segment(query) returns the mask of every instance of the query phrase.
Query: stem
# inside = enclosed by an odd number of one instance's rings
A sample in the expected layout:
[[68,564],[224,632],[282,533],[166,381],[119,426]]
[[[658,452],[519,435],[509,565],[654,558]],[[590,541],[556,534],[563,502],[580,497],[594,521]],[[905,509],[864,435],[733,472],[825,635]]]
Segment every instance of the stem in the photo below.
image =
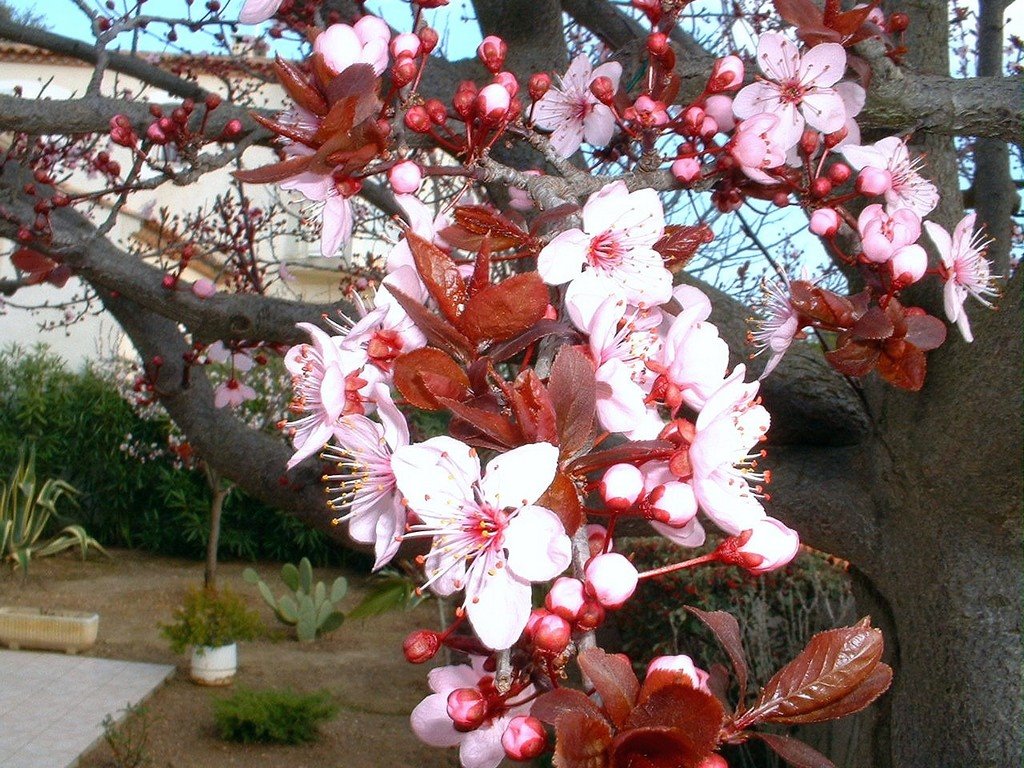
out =
[[642,579],[655,577],[698,566],[705,563],[716,562],[718,559],[716,552],[712,552],[690,560],[661,567],[640,573],[638,578]]

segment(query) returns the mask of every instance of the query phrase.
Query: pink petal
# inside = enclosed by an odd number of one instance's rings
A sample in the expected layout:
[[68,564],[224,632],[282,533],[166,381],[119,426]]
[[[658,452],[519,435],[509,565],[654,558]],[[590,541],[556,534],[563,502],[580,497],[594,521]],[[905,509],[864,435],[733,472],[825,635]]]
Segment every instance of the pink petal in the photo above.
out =
[[401,543],[399,535],[403,530],[406,520],[404,509],[398,500],[392,499],[390,509],[386,509],[377,519],[375,531],[375,553],[376,557],[373,570],[378,570],[389,562],[397,552]]
[[585,138],[588,143],[596,147],[605,147],[611,140],[614,132],[615,124],[614,116],[609,107],[603,104],[596,104],[588,115],[584,118],[583,125]]
[[805,95],[801,104],[801,111],[808,124],[826,133],[830,133],[840,130],[846,122],[847,117],[842,98],[834,91],[830,89],[811,92]]
[[461,733],[455,730],[453,722],[447,713],[447,694],[435,693],[427,697],[416,706],[410,716],[410,720],[413,731],[419,739],[430,746],[439,747],[448,747],[458,745],[465,736]]
[[326,257],[334,256],[341,245],[351,237],[353,224],[351,206],[347,198],[340,195],[335,195],[328,198],[324,205],[321,241],[321,254]]
[[385,439],[389,447],[393,450],[409,444],[409,432],[408,425],[404,416],[391,399],[390,391],[385,384],[377,384],[373,389],[373,399],[377,403],[378,413],[383,429]]
[[[531,590],[529,582],[519,580],[511,575],[506,567],[493,568],[493,575],[488,575],[484,566],[471,569],[480,573],[476,580],[471,575],[466,590],[467,599],[465,605],[469,619],[477,635],[486,646],[493,649],[509,648],[518,640],[526,626],[531,610]],[[478,566],[486,565],[481,561]]]
[[554,130],[564,123],[573,119],[576,110],[573,102],[564,93],[552,87],[534,106],[532,117],[535,124],[539,127],[546,130]]
[[590,77],[590,82],[599,77],[606,77],[610,79],[613,86],[613,90],[618,90],[622,72],[622,65],[618,62],[607,62],[600,65],[593,70]]
[[744,87],[738,92],[733,100],[732,105],[733,114],[738,118],[743,119],[750,118],[758,114],[764,113],[775,114],[782,106],[778,87],[770,83],[757,82]]
[[331,437],[332,431],[330,425],[323,423],[318,423],[306,433],[296,433],[293,443],[295,452],[286,465],[289,470],[316,453],[324,446]]
[[611,229],[616,221],[631,205],[630,194],[624,182],[616,181],[603,187],[597,192],[590,196],[584,206],[582,214],[584,231],[593,236]]
[[517,508],[532,504],[543,494],[554,478],[558,462],[558,448],[545,442],[520,446],[491,460],[479,485],[483,499],[498,509],[510,507]]
[[477,729],[466,734],[462,741],[459,752],[460,763],[465,768],[497,768],[506,755],[500,739],[507,723],[501,722],[509,719],[502,717],[489,725]]
[[574,154],[579,148],[583,141],[585,132],[583,120],[571,117],[561,121],[555,129],[549,140],[553,148],[560,157],[567,158]]
[[547,581],[554,578],[568,567],[571,561],[571,543],[558,517],[548,509],[536,506],[522,507],[510,522],[505,532],[505,546],[508,552],[507,567],[518,577],[531,581]]
[[571,280],[580,274],[586,262],[586,256],[591,238],[578,229],[572,229],[561,233],[542,249],[538,257],[538,271],[546,284],[559,285]]
[[597,385],[597,416],[602,428],[612,432],[625,432],[634,428],[639,420],[644,418],[647,408],[644,402],[645,394],[638,384],[633,380],[627,367],[621,360],[612,358],[600,366],[595,375]]
[[697,519],[693,519],[685,527],[679,528],[655,521],[651,522],[652,527],[675,544],[688,547],[697,547],[703,545],[706,538],[706,532]]
[[834,85],[842,78],[846,68],[846,52],[842,45],[835,43],[821,43],[808,50],[801,59],[799,68],[801,77],[801,83],[806,87],[815,86],[821,88],[828,88]]
[[800,68],[800,55],[796,46],[781,34],[769,32],[762,35],[759,40],[757,51],[757,61],[763,73],[771,79],[780,82],[796,78]]
[[256,24],[270,19],[277,11],[284,0],[245,0],[239,15],[239,22],[246,24]]

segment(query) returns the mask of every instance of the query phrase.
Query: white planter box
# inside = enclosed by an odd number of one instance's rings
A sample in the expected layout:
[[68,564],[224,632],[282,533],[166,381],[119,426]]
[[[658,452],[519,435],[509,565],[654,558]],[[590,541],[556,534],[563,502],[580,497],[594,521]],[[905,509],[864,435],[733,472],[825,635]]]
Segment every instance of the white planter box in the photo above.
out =
[[46,610],[24,607],[0,607],[0,643],[12,649],[27,648],[65,651],[72,654],[90,647],[95,643],[97,637],[99,617],[96,613],[72,611]]
[[229,645],[218,647],[196,647],[192,650],[190,671],[192,680],[199,684],[209,686],[225,686],[231,684],[237,670],[237,645],[233,643]]

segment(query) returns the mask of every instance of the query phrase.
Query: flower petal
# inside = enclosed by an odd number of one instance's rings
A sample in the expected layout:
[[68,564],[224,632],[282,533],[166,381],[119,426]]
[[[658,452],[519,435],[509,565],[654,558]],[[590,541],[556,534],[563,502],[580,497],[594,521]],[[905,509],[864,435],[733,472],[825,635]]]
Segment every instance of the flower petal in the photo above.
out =
[[465,736],[456,730],[453,722],[447,713],[447,702],[448,692],[443,694],[437,693],[428,696],[416,706],[410,716],[411,727],[418,738],[426,744],[436,747],[448,747],[458,745]]
[[488,464],[485,474],[479,484],[483,499],[498,509],[523,507],[534,503],[543,494],[554,478],[558,461],[558,448],[545,442],[520,446],[496,457]]
[[547,581],[562,573],[571,563],[571,543],[558,517],[547,508],[535,506],[522,507],[510,522],[505,532],[504,544],[508,554],[507,567],[518,577],[531,581]]
[[493,574],[483,567],[486,563],[478,561],[471,570],[467,587],[467,599],[465,605],[469,619],[477,635],[486,646],[493,649],[509,648],[518,640],[526,626],[531,610],[531,589],[529,583],[515,578],[504,565],[490,568]]
[[560,285],[574,279],[583,269],[591,238],[579,229],[572,229],[561,233],[543,248],[538,256],[537,268],[544,282],[550,285]]

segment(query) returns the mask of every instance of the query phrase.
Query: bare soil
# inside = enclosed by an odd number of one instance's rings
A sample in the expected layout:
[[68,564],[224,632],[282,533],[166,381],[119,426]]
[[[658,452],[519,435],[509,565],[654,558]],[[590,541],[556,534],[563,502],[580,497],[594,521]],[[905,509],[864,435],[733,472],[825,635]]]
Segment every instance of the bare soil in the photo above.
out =
[[[258,641],[239,643],[239,669],[235,684],[255,689],[287,687],[303,692],[329,690],[339,707],[339,715],[323,727],[321,740],[308,746],[241,745],[220,740],[215,733],[211,701],[231,694],[231,689],[206,689],[188,681],[188,660],[173,654],[159,634],[158,623],[167,621],[188,587],[202,583],[203,564],[130,551],[112,551],[113,558],[92,557],[86,562],[63,556],[33,562],[27,581],[19,575],[0,574],[0,604],[94,611],[100,613],[99,640],[85,655],[177,665],[178,672],[148,699],[148,755],[154,768],[221,768],[228,765],[257,768],[387,768],[402,766],[442,768],[458,764],[451,753],[422,745],[410,731],[408,713],[428,692],[425,668],[405,662],[400,644],[411,629],[434,626],[437,612],[430,603],[409,612],[394,612],[361,621],[346,622],[340,629],[313,643],[297,643],[240,575],[246,564],[228,563],[220,565],[219,582],[243,595],[263,618],[269,635]],[[366,592],[368,576],[325,568],[316,570],[316,578],[328,581],[345,574],[351,586],[342,609],[351,609]],[[81,758],[80,768],[106,768],[115,765],[110,748],[103,742]],[[264,579],[279,592],[279,564],[265,563],[254,565]]]

